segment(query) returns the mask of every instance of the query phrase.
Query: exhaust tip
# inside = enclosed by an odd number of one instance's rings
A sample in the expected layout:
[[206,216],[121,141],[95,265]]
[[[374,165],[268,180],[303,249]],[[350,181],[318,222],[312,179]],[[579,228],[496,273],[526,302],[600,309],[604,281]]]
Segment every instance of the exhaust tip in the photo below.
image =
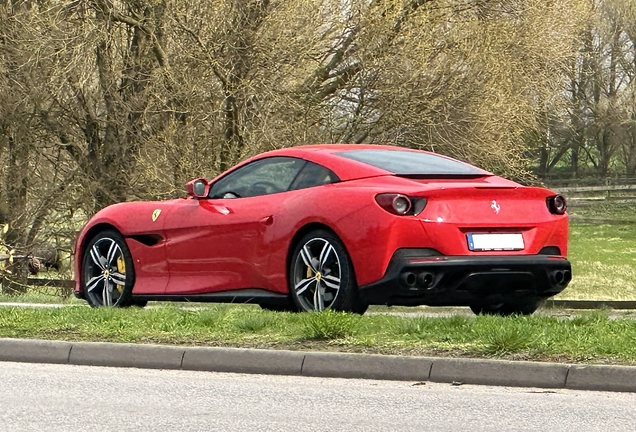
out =
[[422,286],[426,288],[431,286],[433,284],[434,280],[434,275],[431,273],[425,272],[418,274],[418,283]]
[[402,283],[408,287],[413,287],[415,284],[417,279],[415,274],[411,272],[405,272],[401,274],[400,279]]

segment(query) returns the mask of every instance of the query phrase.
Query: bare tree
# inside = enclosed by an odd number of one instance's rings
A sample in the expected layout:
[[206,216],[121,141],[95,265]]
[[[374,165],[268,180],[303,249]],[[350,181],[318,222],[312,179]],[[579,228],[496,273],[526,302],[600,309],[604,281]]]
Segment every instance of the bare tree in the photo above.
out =
[[[581,162],[591,164],[598,175],[603,177],[608,175],[614,163],[622,164],[626,173],[633,174],[636,168],[636,150],[633,146],[633,121],[634,103],[633,94],[634,60],[633,18],[636,14],[633,2],[620,0],[590,0],[591,12],[586,25],[581,31],[579,52],[576,58],[571,62],[568,70],[567,93],[569,104],[561,119],[569,123],[571,132],[562,143],[556,154],[556,160],[564,155],[566,150],[570,150],[571,171],[577,175]],[[622,161],[616,158],[617,154],[621,156]]]

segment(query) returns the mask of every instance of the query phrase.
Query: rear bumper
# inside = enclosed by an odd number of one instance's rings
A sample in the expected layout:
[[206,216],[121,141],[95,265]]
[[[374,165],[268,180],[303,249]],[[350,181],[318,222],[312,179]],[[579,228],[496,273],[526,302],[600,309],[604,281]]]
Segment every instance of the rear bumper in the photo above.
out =
[[371,304],[404,305],[466,306],[477,304],[506,302],[529,298],[545,298],[556,295],[565,289],[571,279],[571,264],[565,257],[545,255],[503,256],[443,256],[429,248],[418,250],[400,250],[395,253],[383,278],[377,282],[360,287],[360,294]]

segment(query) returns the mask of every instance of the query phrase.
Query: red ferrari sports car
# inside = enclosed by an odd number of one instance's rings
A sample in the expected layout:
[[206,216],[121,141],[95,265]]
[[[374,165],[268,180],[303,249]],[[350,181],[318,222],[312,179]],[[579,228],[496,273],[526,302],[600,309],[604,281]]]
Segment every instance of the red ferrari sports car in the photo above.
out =
[[187,183],[188,198],[167,201],[118,203],[100,211],[82,228],[76,245],[75,294],[93,306],[143,305],[150,300],[174,300],[255,303],[270,309],[309,311],[326,309],[364,313],[369,304],[469,306],[475,313],[532,314],[543,300],[562,291],[571,280],[571,266],[567,258],[568,219],[564,197],[543,188],[523,186],[457,160],[427,152],[389,146],[369,145],[316,145],[282,149],[261,154],[237,165],[210,182],[201,178]]

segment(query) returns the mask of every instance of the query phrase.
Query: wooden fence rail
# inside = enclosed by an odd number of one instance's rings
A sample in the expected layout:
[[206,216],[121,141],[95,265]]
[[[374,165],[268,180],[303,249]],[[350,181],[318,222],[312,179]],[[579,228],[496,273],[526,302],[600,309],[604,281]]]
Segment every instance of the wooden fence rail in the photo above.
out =
[[56,279],[34,278],[27,278],[27,284],[31,286],[44,287],[65,288],[74,289],[74,281],[65,279]]
[[631,184],[627,185],[617,185],[595,186],[569,187],[558,187],[554,189],[560,193],[567,194],[572,194],[592,192],[601,192],[624,191],[636,191],[636,184]]
[[636,184],[610,184],[608,185],[582,186],[566,186],[562,187],[554,186],[547,186],[551,189],[565,196],[568,202],[569,206],[590,205],[597,203],[609,202],[616,203],[629,203],[636,200]]

